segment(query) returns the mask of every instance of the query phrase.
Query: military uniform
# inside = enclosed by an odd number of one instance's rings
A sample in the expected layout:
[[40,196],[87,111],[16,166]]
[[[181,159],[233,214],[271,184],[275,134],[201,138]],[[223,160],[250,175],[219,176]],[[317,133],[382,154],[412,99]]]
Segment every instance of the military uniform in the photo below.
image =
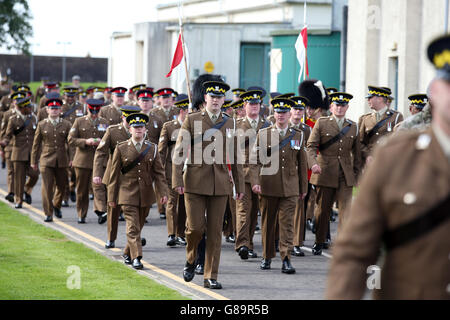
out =
[[[30,158],[31,150],[37,123],[35,115],[31,113],[27,115],[22,114],[19,110],[16,114],[9,119],[8,125],[5,136],[6,141],[11,143],[12,147],[11,154],[11,161],[13,162],[14,170],[14,191],[16,206],[16,208],[21,208],[23,199],[24,191],[29,198],[33,187],[37,181],[39,176],[38,172],[33,170],[30,166]],[[27,98],[22,100],[18,100],[17,103],[19,107],[21,106],[31,108],[31,98]],[[30,179],[26,182],[27,175]],[[31,202],[29,199],[27,202]]]
[[122,120],[122,114],[120,110],[120,107],[117,107],[112,104],[102,107],[100,111],[99,116],[107,120],[108,124],[108,125],[112,125],[119,124]]
[[[254,163],[253,157],[258,157],[262,147],[267,146],[267,150],[262,151],[262,155],[268,153],[272,160],[267,164],[263,164],[259,158],[257,164],[251,166],[252,186],[257,185],[261,186],[260,206],[262,227],[263,257],[261,269],[270,269],[271,259],[276,256],[275,244],[276,222],[279,218],[280,237],[279,250],[283,265],[282,272],[291,273],[296,271],[290,264],[290,257],[293,246],[293,221],[297,200],[300,195],[307,192],[307,171],[306,154],[304,150],[304,132],[287,127],[284,135],[280,134],[275,124],[268,128],[260,130],[258,134],[257,143],[251,156],[251,163]],[[277,171],[268,175],[267,168],[273,165],[274,156],[279,166]],[[279,100],[287,104],[289,99],[275,99],[271,102],[277,104]],[[278,134],[278,144],[271,140]],[[289,141],[285,145],[280,147],[281,141]],[[285,263],[289,264],[289,268],[285,270]]]
[[[93,177],[102,177],[102,182],[105,186],[109,185],[112,157],[118,144],[122,142],[130,139],[131,135],[128,128],[126,128],[122,121],[122,123],[108,127],[100,143],[95,152],[93,168]],[[109,248],[114,246],[114,242],[117,237],[118,223],[120,211],[120,206],[118,205],[113,208],[109,206],[107,208],[107,236],[108,240],[107,245]],[[138,112],[140,108],[136,107],[134,110],[122,109],[123,116],[127,116],[134,112]],[[104,167],[106,162],[106,168]]]
[[[89,185],[92,179],[92,173],[94,156],[97,146],[90,146],[86,144],[86,140],[90,138],[98,139],[100,140],[103,136],[108,126],[108,121],[100,117],[94,120],[92,120],[89,115],[76,119],[70,131],[69,137],[68,139],[70,147],[76,147],[72,165],[75,169],[76,177],[77,207],[77,210],[80,223],[83,223],[87,214],[89,203]],[[91,101],[96,99],[88,99],[87,103],[89,106]]]
[[[8,193],[7,198],[10,202],[14,202],[14,167],[11,158],[12,145],[8,144],[4,148],[5,159],[7,171],[7,177]],[[16,115],[16,111],[15,106],[4,113],[2,120],[1,131],[1,137],[2,141],[4,141],[9,121],[10,118]]]
[[[163,195],[167,195],[168,191],[163,167],[161,163],[156,145],[148,141],[142,141],[142,147],[138,149],[132,138],[124,142],[119,143],[114,152],[111,165],[111,172],[108,187],[108,201],[120,205],[124,213],[126,221],[127,239],[127,244],[124,250],[124,256],[131,258],[134,267],[138,268],[142,268],[140,261],[142,255],[141,232],[143,227],[151,205],[155,202],[155,196],[152,185],[153,181],[157,184]],[[130,118],[135,119],[144,118],[145,114],[135,113],[127,117],[127,121],[130,125]],[[144,157],[132,167],[129,166],[139,157],[147,151]],[[140,260],[135,264],[135,259]]]
[[[337,120],[334,116],[319,118],[312,132],[307,144],[308,155],[310,166],[319,165],[321,169],[321,174],[312,173],[310,183],[316,186],[317,193],[316,202],[316,208],[314,213],[316,224],[316,237],[315,254],[320,254],[323,244],[325,243],[328,230],[328,225],[333,203],[336,197],[339,204],[339,229],[345,223],[347,207],[352,196],[352,191],[357,182],[361,166],[361,149],[358,134],[357,124],[347,119],[342,119],[342,127],[339,127]],[[338,95],[342,93],[335,93],[332,95]],[[338,140],[334,138],[339,136]]]
[[[44,212],[46,216],[46,221],[51,221],[55,207],[59,216],[62,201],[68,178],[67,171],[71,157],[67,139],[71,128],[71,123],[66,120],[59,118],[53,122],[49,117],[39,122],[35,133],[31,155],[31,165],[39,164],[42,177],[42,196]],[[54,184],[59,191],[55,195],[54,190]],[[60,100],[53,105],[62,105],[62,101]],[[51,99],[48,103],[52,103]]]
[[[197,256],[197,247],[206,232],[206,253],[204,275],[204,286],[219,290],[221,286],[217,281],[221,244],[221,232],[225,209],[228,196],[232,194],[233,190],[226,162],[226,149],[227,141],[223,138],[222,158],[218,158],[213,149],[211,153],[211,164],[205,163],[204,159],[197,159],[195,155],[195,149],[204,151],[207,147],[215,149],[217,145],[213,136],[213,141],[204,139],[205,131],[221,124],[219,130],[222,137],[233,138],[235,126],[232,119],[219,112],[215,124],[206,109],[205,111],[189,114],[181,128],[190,134],[190,138],[194,139],[190,149],[190,160],[183,175],[184,163],[173,163],[172,188],[184,187],[187,220],[186,227],[186,238],[187,242],[186,253],[186,265],[183,273],[185,281],[191,281],[194,275],[195,263]],[[233,158],[232,173],[237,194],[244,192],[244,185],[242,167]],[[221,82],[205,82],[203,85],[207,94],[224,96],[229,86]],[[188,154],[183,154],[183,135],[179,135],[177,141],[174,153],[178,160],[187,158]],[[193,131],[201,123],[202,127],[201,131]]]
[[169,188],[168,200],[166,209],[167,229],[169,238],[167,243],[170,247],[176,244],[176,237],[185,238],[185,230],[186,214],[184,204],[184,196],[178,194],[172,187],[172,155],[181,125],[178,119],[177,120],[166,122],[163,126],[160,137],[158,146],[160,157],[165,169],[165,174]]

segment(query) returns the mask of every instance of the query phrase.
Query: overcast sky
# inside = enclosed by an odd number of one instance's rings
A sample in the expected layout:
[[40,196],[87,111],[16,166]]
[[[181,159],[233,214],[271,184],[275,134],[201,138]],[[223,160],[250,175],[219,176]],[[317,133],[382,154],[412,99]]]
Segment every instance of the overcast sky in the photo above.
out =
[[[175,0],[80,0],[73,1],[63,0],[28,0],[33,18],[31,22],[34,35],[30,42],[32,44],[31,51],[34,55],[63,55],[65,46],[56,42],[71,42],[65,45],[66,56],[85,57],[88,53],[93,57],[108,57],[110,48],[110,36],[115,32],[131,31],[134,23],[156,20],[156,4],[176,2]],[[1,49],[2,53],[15,53]]]

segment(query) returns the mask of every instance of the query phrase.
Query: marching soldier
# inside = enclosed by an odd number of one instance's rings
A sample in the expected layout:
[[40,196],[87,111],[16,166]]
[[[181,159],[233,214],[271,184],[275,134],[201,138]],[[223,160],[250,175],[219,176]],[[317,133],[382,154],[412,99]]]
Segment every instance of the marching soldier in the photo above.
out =
[[246,90],[241,88],[236,88],[231,90],[233,95],[232,102],[236,102],[240,100],[240,95],[246,92]]
[[15,178],[13,162],[11,160],[12,144],[7,144],[5,140],[6,132],[10,118],[14,117],[16,114],[18,109],[17,105],[17,101],[24,99],[28,96],[26,92],[16,92],[11,95],[11,102],[10,109],[4,113],[2,119],[1,132],[0,134],[2,139],[1,144],[4,148],[4,152],[7,170],[8,172],[7,177],[8,193],[4,198],[10,202],[14,202],[14,178]]
[[163,126],[160,137],[158,146],[160,157],[165,168],[165,173],[169,190],[169,194],[166,211],[168,235],[167,246],[186,245],[185,236],[185,231],[186,213],[184,203],[184,196],[177,193],[172,187],[172,156],[176,141],[181,127],[188,113],[189,99],[183,99],[176,102],[175,107],[179,108],[179,112],[177,120],[166,122]]
[[111,172],[108,187],[108,197],[109,205],[114,208],[115,206],[120,205],[125,215],[126,223],[127,244],[124,250],[123,258],[126,264],[131,264],[133,268],[142,270],[143,266],[140,261],[142,258],[142,247],[141,234],[145,219],[148,215],[150,208],[155,199],[152,185],[153,181],[157,184],[163,195],[161,199],[162,202],[167,202],[167,198],[168,190],[163,169],[156,145],[150,142],[145,140],[145,126],[149,119],[146,114],[138,113],[133,113],[126,118],[129,125],[132,138],[119,144],[115,149],[111,165]]
[[[99,111],[103,104],[101,100],[87,99],[88,111],[87,115],[76,119],[70,131],[68,139],[70,147],[76,147],[72,165],[75,169],[76,179],[76,198],[78,218],[78,222],[84,225],[89,205],[89,187],[92,177],[93,162],[95,151],[101,140],[108,126],[108,122],[106,119],[99,117]],[[93,188],[99,187],[94,184]]]
[[344,118],[349,107],[349,103],[353,96],[347,93],[336,92],[330,95],[332,116],[319,118],[314,127],[307,144],[308,157],[312,172],[310,183],[315,185],[317,191],[316,200],[316,206],[314,214],[316,223],[316,240],[312,251],[314,255],[320,255],[323,249],[327,249],[326,240],[333,203],[336,197],[339,204],[339,231],[346,222],[346,211],[352,196],[353,186],[355,186],[359,175],[361,164],[361,150],[356,123]]
[[[294,220],[294,240],[293,242],[294,246],[292,254],[296,256],[304,256],[304,253],[301,249],[304,243],[305,236],[306,216],[306,207],[304,199],[297,199],[297,203],[295,211]],[[290,127],[303,132],[304,136],[304,141],[307,142],[310,136],[311,132],[311,128],[307,125],[301,122],[304,116],[306,106],[309,105],[309,101],[307,98],[299,96],[295,96],[290,98],[292,100],[297,103],[292,107],[291,114],[290,123]]]
[[[12,143],[11,159],[14,167],[14,186],[15,208],[22,208],[23,197],[25,194],[25,201],[31,205],[31,192],[38,179],[39,175],[37,171],[33,170],[30,166],[30,159],[32,143],[36,129],[37,121],[36,117],[32,112],[32,107],[31,96],[20,100],[16,100],[17,110],[14,116],[9,119],[8,126],[6,130],[5,139],[6,143]],[[28,175],[28,181],[25,180]]]
[[127,89],[123,87],[116,87],[111,90],[112,94],[112,100],[113,102],[109,105],[102,107],[98,116],[105,119],[108,121],[108,125],[112,125],[121,123],[122,119],[122,113],[120,109],[124,104],[124,96]]
[[178,113],[178,109],[173,107],[174,100],[173,98],[174,90],[170,88],[162,88],[157,91],[158,96],[160,100],[161,104],[160,108],[156,109],[154,113],[163,121],[163,123],[170,121],[175,120]]
[[364,115],[360,117],[358,122],[359,132],[359,136],[361,144],[361,152],[363,163],[369,163],[372,159],[371,153],[374,147],[379,144],[382,137],[386,137],[390,135],[397,124],[403,121],[403,116],[400,112],[393,110],[389,110],[388,103],[389,92],[384,89],[372,86],[369,86],[369,93],[367,97],[369,105],[373,112]]
[[290,261],[290,257],[293,246],[293,220],[298,197],[302,199],[306,196],[307,188],[307,171],[306,154],[304,148],[304,136],[303,132],[289,127],[290,111],[296,102],[289,99],[277,98],[271,101],[275,114],[275,124],[259,131],[256,144],[250,156],[251,170],[252,191],[260,196],[260,204],[262,228],[263,256],[260,269],[266,270],[271,268],[271,260],[276,254],[275,245],[276,221],[279,220],[280,235],[279,250],[282,262],[281,272],[288,274],[296,273]]
[[234,112],[234,118],[237,119],[244,118],[246,115],[244,107],[244,101],[240,99],[232,103],[231,106],[233,108]]
[[[152,96],[153,98],[153,92],[148,89],[144,89],[136,92],[137,99],[137,103],[141,110],[141,113],[145,113],[149,116],[149,120],[146,126],[147,130],[147,139],[153,143],[158,144],[160,135],[163,125],[163,121],[159,117],[154,114],[153,103]],[[158,198],[158,191],[156,191],[157,195]]]
[[[187,242],[186,253],[186,262],[183,272],[184,280],[188,282],[192,280],[195,274],[195,263],[197,256],[197,247],[206,232],[206,253],[204,271],[204,287],[221,290],[222,286],[217,280],[221,246],[221,230],[228,196],[232,194],[233,188],[231,179],[235,184],[237,199],[242,199],[244,186],[241,165],[237,164],[236,155],[232,160],[230,171],[226,160],[227,155],[226,147],[230,139],[234,139],[234,121],[219,111],[225,100],[225,93],[229,90],[229,86],[223,82],[212,81],[203,83],[205,90],[205,111],[190,114],[183,123],[182,128],[183,134],[179,134],[175,148],[172,179],[172,186],[180,194],[184,194],[185,198],[187,221],[186,238]],[[203,152],[206,148],[221,149],[218,155],[213,149],[207,159],[198,159],[198,150]],[[182,175],[185,159],[190,159],[186,169]],[[217,143],[216,140],[220,134],[222,138]],[[189,148],[189,158],[186,152],[185,148]]]
[[449,254],[450,250],[450,137],[450,60],[448,54],[450,47],[450,37],[446,35],[430,43],[428,50],[428,57],[438,71],[430,86],[430,101],[433,106],[433,117],[431,127],[423,131],[413,131],[393,136],[375,150],[372,163],[362,177],[358,195],[355,200],[343,229],[338,236],[333,253],[325,298],[332,299],[361,299],[366,291],[368,267],[376,264],[380,251],[380,247],[384,247],[383,264],[380,269],[381,280],[378,289],[373,291],[373,298],[387,300],[449,300],[450,266]]
[[123,104],[130,106],[137,106],[138,104],[137,93],[138,91],[147,89],[147,88],[146,84],[139,84],[130,88],[128,92],[128,101],[127,101]]
[[60,88],[59,83],[55,82],[48,82],[46,83],[45,84],[45,96],[42,97],[39,101],[39,106],[38,110],[45,107],[46,100],[48,100],[48,98],[46,97],[48,94],[55,93],[59,94],[60,90]]
[[[136,106],[124,106],[120,109],[122,113],[122,123],[116,125],[112,125],[108,127],[100,143],[95,152],[93,168],[93,183],[98,185],[101,184],[108,186],[110,177],[112,157],[118,144],[131,138],[131,135],[126,118],[133,113],[137,113],[140,112],[140,108]],[[120,206],[118,205],[114,207],[107,206],[107,215],[100,216],[98,222],[101,224],[108,220],[107,229],[107,233],[108,239],[105,245],[107,249],[115,247],[115,241],[117,237],[118,224],[120,213]],[[106,168],[103,167],[106,162]]]
[[[65,103],[61,106],[61,118],[67,120],[73,125],[76,119],[85,115],[84,110],[83,104],[77,101],[78,88],[74,87],[65,87],[63,90],[65,99]],[[76,202],[76,197],[75,188],[76,182],[75,171],[73,167],[68,167],[68,183],[66,186],[66,191],[62,205],[64,207],[68,207],[68,197],[70,196],[72,202]],[[71,154],[75,154],[75,149],[72,147]]]
[[408,98],[410,102],[409,110],[410,110],[411,115],[417,114],[417,113],[421,112],[428,102],[428,98],[426,94],[413,94],[415,95],[410,95]]
[[[244,102],[244,108],[246,112],[246,117],[237,120],[236,124],[238,131],[238,143],[241,149],[242,155],[246,161],[243,167],[245,182],[245,188],[244,197],[240,200],[236,201],[236,240],[235,249],[238,253],[241,259],[245,260],[249,258],[257,258],[257,254],[253,250],[253,238],[256,228],[257,223],[259,206],[258,195],[252,191],[252,184],[250,172],[250,166],[249,159],[250,151],[255,143],[257,134],[260,130],[268,127],[272,124],[259,115],[262,101],[262,91],[258,90],[248,91],[239,96]],[[240,140],[239,137],[245,137]]]
[[104,90],[103,95],[104,93],[104,101],[105,105],[108,105],[112,103],[112,92],[111,94],[112,87],[106,87]]
[[[48,110],[49,117],[38,123],[34,138],[31,156],[31,167],[36,171],[40,168],[42,179],[42,197],[44,212],[46,216],[44,222],[49,222],[53,221],[53,212],[57,218],[62,218],[61,206],[68,178],[67,174],[68,169],[71,165],[70,156],[70,150],[67,139],[71,128],[71,122],[60,118],[61,113],[61,109],[63,102],[59,99],[51,99],[46,101],[46,107]],[[55,195],[54,190],[54,184],[59,192]]]
[[256,86],[252,86],[247,89],[247,91],[259,90],[262,92],[261,99],[262,100],[260,110],[260,116],[265,119],[269,117],[270,115],[270,111],[269,107],[264,104],[263,101],[263,100],[267,93],[265,89],[261,87]]

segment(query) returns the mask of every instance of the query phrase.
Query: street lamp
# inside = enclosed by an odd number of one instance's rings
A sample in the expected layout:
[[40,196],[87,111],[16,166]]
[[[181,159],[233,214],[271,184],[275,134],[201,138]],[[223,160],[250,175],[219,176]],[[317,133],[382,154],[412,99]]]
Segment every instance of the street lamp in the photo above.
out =
[[70,45],[71,43],[72,42],[68,42],[58,41],[57,44],[59,45],[63,45],[63,50],[62,67],[62,82],[65,82],[66,80],[66,45]]

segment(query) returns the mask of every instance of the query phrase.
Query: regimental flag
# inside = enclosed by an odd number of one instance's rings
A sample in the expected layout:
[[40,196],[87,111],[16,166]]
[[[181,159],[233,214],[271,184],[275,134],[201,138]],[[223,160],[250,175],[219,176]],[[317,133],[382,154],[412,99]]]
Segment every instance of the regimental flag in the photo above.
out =
[[[180,32],[178,39],[177,46],[175,50],[170,71],[169,72],[166,76],[166,77],[170,77],[174,71],[177,81],[178,86],[181,87],[186,78],[186,68],[184,64],[182,61],[184,56],[183,49],[181,34]],[[188,63],[189,59],[189,53],[186,45],[185,43],[185,48],[186,60]]]
[[295,47],[297,54],[297,58],[299,62],[300,66],[300,71],[298,81],[299,83],[302,82],[302,75],[305,70],[306,74],[306,77],[309,78],[309,73],[307,55],[308,38],[307,33],[307,26],[305,26],[302,30],[296,42]]
[[172,62],[171,68],[169,72],[166,76],[166,77],[170,77],[172,73],[172,72],[181,62],[183,58],[183,54],[182,41],[181,34],[180,32],[178,39],[177,46],[173,57]]

